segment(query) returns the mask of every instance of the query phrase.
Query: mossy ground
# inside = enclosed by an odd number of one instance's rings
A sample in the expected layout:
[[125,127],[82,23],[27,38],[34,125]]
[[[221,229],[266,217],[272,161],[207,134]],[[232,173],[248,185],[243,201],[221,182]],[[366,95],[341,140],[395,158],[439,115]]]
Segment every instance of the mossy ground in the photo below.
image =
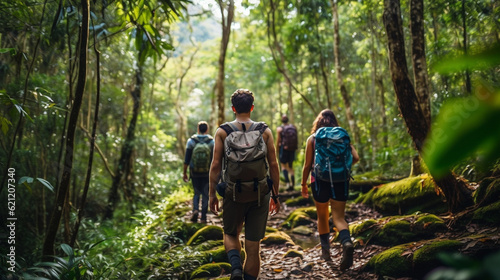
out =
[[462,245],[461,241],[451,240],[431,240],[415,243],[409,243],[396,246],[386,250],[372,257],[366,266],[366,269],[375,271],[377,275],[389,277],[409,277],[422,276],[442,264],[440,263],[437,257],[439,253],[457,251]]
[[367,193],[359,197],[355,202],[369,205],[378,211],[387,215],[410,214],[418,211],[434,213],[441,213],[446,211],[444,200],[433,181],[430,177],[424,174],[420,176],[406,178],[398,181],[378,186],[374,188]]
[[417,215],[395,216],[382,218],[377,220],[371,219],[351,224],[350,227],[351,235],[355,238],[362,241],[363,245],[368,242],[375,244],[388,246],[397,245],[412,241],[416,241],[432,237],[437,233],[445,231],[447,228],[442,219],[432,214],[419,214]]

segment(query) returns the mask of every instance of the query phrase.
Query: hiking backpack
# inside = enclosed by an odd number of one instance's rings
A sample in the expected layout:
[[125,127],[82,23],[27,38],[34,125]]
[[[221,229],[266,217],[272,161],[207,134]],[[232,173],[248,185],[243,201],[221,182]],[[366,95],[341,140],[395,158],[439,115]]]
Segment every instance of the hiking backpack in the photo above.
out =
[[195,135],[191,137],[195,143],[191,160],[193,162],[193,166],[192,171],[196,173],[207,173],[209,172],[211,156],[211,150],[208,143],[213,139],[210,135],[204,141]]
[[295,126],[291,124],[286,125],[282,126],[283,129],[281,133],[281,137],[282,141],[281,145],[285,151],[293,151],[297,150],[298,145],[297,130]]
[[335,194],[333,190],[333,182],[345,182],[346,190],[348,187],[348,183],[351,178],[351,169],[353,158],[350,143],[350,138],[346,130],[340,127],[320,127],[315,134],[315,153],[314,168],[315,178],[324,181],[331,182],[332,192],[335,199]]
[[224,197],[229,196],[234,201],[243,203],[247,202],[258,201],[260,206],[260,200],[270,191],[267,183],[268,175],[267,152],[267,147],[263,139],[263,134],[268,126],[262,122],[255,122],[247,128],[243,124],[243,130],[238,129],[233,123],[226,123],[220,126],[228,134],[224,142],[224,157],[222,175],[222,181],[227,184]]

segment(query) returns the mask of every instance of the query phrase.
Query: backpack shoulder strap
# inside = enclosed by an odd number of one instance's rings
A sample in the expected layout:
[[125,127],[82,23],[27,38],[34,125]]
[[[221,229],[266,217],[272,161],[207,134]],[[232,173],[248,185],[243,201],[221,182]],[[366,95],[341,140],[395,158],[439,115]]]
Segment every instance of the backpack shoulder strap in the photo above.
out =
[[197,135],[193,135],[192,137],[191,135],[191,138],[195,143],[196,144],[200,143],[201,140],[199,139]]
[[263,122],[254,122],[250,127],[248,130],[250,131],[253,130],[259,131],[262,135],[268,127],[268,125]]
[[230,125],[232,124],[227,122],[219,126],[219,128],[223,129],[226,133],[228,135],[234,131],[236,130],[232,128],[234,127],[237,131],[237,129],[234,125]]

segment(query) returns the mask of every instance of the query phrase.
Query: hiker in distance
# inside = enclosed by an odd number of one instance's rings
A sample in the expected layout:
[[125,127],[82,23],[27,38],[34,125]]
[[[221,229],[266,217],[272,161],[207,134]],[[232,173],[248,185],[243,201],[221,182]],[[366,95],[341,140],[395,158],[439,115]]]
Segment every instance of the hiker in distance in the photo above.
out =
[[359,161],[359,156],[355,148],[351,145],[349,136],[345,130],[339,126],[337,119],[331,110],[326,109],[321,111],[313,123],[311,134],[306,143],[305,158],[302,175],[302,196],[305,198],[309,197],[307,180],[311,173],[311,188],[317,211],[317,224],[321,246],[321,258],[327,261],[331,261],[330,250],[329,204],[331,208],[333,222],[339,232],[338,238],[343,246],[340,269],[344,270],[352,266],[354,249],[345,215],[345,208],[349,193],[349,186],[351,165]]
[[[210,171],[210,210],[217,215],[220,209],[219,201],[216,195],[216,191],[223,197],[222,210],[225,249],[232,268],[230,279],[239,279],[252,280],[258,278],[261,264],[260,253],[260,241],[265,235],[266,226],[269,212],[272,216],[280,211],[279,192],[279,171],[272,133],[265,123],[252,121],[250,115],[254,108],[254,97],[252,92],[246,89],[238,89],[231,96],[232,109],[235,114],[235,120],[221,125],[215,133],[214,155]],[[245,264],[241,264],[241,244],[239,238],[244,223],[245,225],[245,237],[244,246],[246,253]]]
[[197,222],[199,213],[199,207],[200,195],[202,203],[200,223],[207,223],[207,217],[209,197],[208,198],[209,186],[209,176],[210,166],[212,159],[214,143],[213,137],[208,134],[208,123],[204,121],[200,121],[197,126],[197,134],[195,134],[187,141],[183,171],[183,181],[188,182],[187,170],[189,165],[189,172],[194,190],[192,215],[191,220],[193,222]]
[[294,187],[295,183],[295,178],[293,166],[293,162],[295,159],[295,153],[298,147],[297,129],[293,124],[289,123],[289,119],[287,115],[283,115],[281,119],[283,124],[277,127],[277,133],[276,147],[279,152],[279,160],[281,164],[281,169],[283,173],[285,183],[288,191],[292,191]]

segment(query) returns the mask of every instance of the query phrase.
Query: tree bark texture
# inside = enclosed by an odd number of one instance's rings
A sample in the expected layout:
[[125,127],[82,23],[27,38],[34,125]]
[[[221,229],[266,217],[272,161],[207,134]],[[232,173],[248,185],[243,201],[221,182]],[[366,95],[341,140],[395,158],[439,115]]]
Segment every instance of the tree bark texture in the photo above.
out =
[[411,47],[412,51],[412,59],[416,94],[419,100],[421,109],[423,114],[423,118],[421,121],[426,122],[428,127],[430,127],[431,119],[430,92],[429,81],[427,69],[425,47],[424,15],[424,5],[423,0],[411,0],[410,7],[410,23],[412,43]]
[[[400,0],[384,0],[384,8],[383,19],[388,39],[391,76],[398,101],[399,108],[407,127],[409,133],[412,138],[418,152],[421,154],[424,141],[430,129],[430,123],[423,121],[425,117],[418,97],[409,77],[404,46],[404,35],[401,21]],[[473,204],[470,190],[464,182],[456,179],[454,175],[450,172],[443,177],[438,179],[434,179],[436,183],[441,189],[446,197],[448,208],[451,212],[455,213]]]
[[225,16],[224,10],[225,12],[224,4],[222,0],[217,0],[220,7],[222,19],[222,36],[221,45],[218,63],[218,71],[216,83],[216,90],[218,110],[217,125],[218,126],[225,122],[225,97],[224,90],[225,68],[225,59],[229,42],[231,30],[231,26],[233,21],[234,15],[234,0],[229,0],[229,4],[227,8],[227,15]]
[[81,199],[80,198],[79,208],[77,212],[77,218],[74,225],[72,234],[71,239],[69,245],[73,248],[78,235],[79,228],[84,216],[84,211],[86,203],[87,196],[90,185],[90,181],[91,177],[94,153],[97,127],[99,114],[100,92],[100,53],[97,49],[95,42],[95,31],[94,33],[94,51],[96,55],[96,63],[97,83],[96,96],[94,116],[92,129],[92,133],[90,139],[90,148],[87,169],[86,177],[83,191]]
[[81,106],[86,83],[88,39],[89,33],[89,22],[90,16],[89,7],[90,5],[89,0],[81,0],[82,10],[81,35],[79,49],[79,62],[78,77],[74,100],[70,115],[66,137],[66,145],[62,178],[58,190],[56,200],[46,234],[45,240],[43,246],[43,254],[45,257],[54,255],[54,244],[57,233],[59,227],[63,209],[70,186],[71,174],[73,166],[74,140],[78,117]]

